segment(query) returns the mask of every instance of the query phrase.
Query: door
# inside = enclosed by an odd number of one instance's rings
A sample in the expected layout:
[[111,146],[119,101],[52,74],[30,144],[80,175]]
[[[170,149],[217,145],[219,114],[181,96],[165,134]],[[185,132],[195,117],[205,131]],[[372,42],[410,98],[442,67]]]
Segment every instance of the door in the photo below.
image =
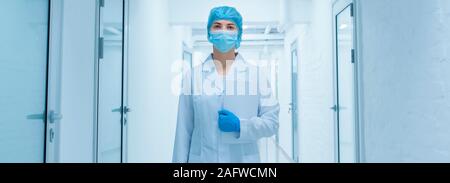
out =
[[21,162],[34,163],[45,162],[46,121],[47,87],[48,47],[48,38],[49,0],[0,0],[0,21],[2,25],[0,31],[0,112],[2,116],[0,119],[0,162]]
[[355,75],[356,71],[355,48],[354,4],[349,0],[340,0],[335,3],[333,8],[335,18],[334,22],[335,34],[335,67],[336,71],[335,79],[336,105],[332,108],[336,113],[336,123],[337,161],[344,163],[352,163],[358,161],[357,152],[357,135],[356,100],[357,93],[356,90],[356,79]]
[[[183,60],[186,64],[182,66],[188,65],[186,66],[190,66],[189,67],[188,69],[192,69],[193,67],[192,59],[193,59],[192,53],[191,49],[189,49],[186,43],[183,43],[183,54],[182,58]],[[183,70],[185,70],[184,68]]]
[[104,0],[100,2],[99,44],[98,77],[97,110],[97,162],[106,163],[119,163],[123,161],[123,134],[125,122],[125,118],[124,114],[130,110],[124,104],[124,77],[125,73],[124,58],[124,0]]
[[292,76],[291,82],[292,80],[291,86],[292,84],[291,99],[290,108],[292,120],[292,158],[295,162],[299,162],[299,153],[298,120],[298,68],[298,55],[297,42],[294,42],[291,47],[291,64],[292,68],[291,72]]

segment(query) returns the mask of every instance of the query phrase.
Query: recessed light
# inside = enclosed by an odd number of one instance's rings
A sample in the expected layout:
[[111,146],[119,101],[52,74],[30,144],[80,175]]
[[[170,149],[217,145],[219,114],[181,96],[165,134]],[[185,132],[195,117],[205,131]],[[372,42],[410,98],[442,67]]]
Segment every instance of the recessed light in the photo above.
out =
[[345,24],[341,24],[339,28],[339,29],[343,30],[341,29],[345,29],[349,26],[348,25],[344,23]]

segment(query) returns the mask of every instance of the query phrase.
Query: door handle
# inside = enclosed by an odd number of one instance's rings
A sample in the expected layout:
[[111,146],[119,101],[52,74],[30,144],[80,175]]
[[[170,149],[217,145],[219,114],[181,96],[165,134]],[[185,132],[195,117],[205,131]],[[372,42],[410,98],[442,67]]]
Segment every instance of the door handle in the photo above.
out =
[[129,107],[125,106],[123,111],[125,115],[126,114],[132,111],[131,110]]
[[330,109],[336,112],[338,111],[338,107],[339,106],[335,105],[330,108]]
[[44,120],[44,114],[30,114],[32,115],[27,115],[27,119],[34,120]]
[[336,112],[340,110],[348,109],[345,107],[343,107],[335,105],[334,106],[329,109],[336,111],[334,112]]
[[110,112],[122,112],[122,108],[120,107],[121,108],[114,109]]
[[[59,113],[53,112],[55,111],[50,111],[49,115],[48,116],[49,123],[55,123],[53,122],[58,121],[62,119],[62,115]],[[30,114],[32,115],[27,115],[27,119],[34,120],[44,120],[44,114]]]
[[293,111],[294,106],[293,103],[289,103],[288,115],[289,113],[290,115]]
[[130,111],[131,113],[131,109],[129,107],[125,106],[125,107],[122,108],[122,107],[115,109],[114,109],[110,112],[123,112],[125,114],[129,113]]
[[61,114],[54,111],[50,111],[48,118],[49,119],[49,123],[53,124],[54,123],[57,121],[60,121],[63,117]]

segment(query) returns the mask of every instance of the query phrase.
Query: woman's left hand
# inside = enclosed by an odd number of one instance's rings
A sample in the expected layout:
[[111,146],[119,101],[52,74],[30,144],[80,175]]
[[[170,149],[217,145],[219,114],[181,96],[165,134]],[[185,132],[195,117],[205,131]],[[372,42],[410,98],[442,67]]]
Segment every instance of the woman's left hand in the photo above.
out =
[[224,132],[240,132],[240,119],[233,113],[227,110],[220,110],[219,112],[218,110],[219,116],[218,122],[219,124],[219,129]]

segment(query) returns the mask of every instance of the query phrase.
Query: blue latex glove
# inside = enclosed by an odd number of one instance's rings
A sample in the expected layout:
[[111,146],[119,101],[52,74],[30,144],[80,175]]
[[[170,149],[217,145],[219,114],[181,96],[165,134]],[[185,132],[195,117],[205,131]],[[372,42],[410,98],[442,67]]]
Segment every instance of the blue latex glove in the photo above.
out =
[[240,122],[239,118],[236,115],[231,112],[227,110],[221,110],[217,113],[219,113],[219,119],[218,121],[219,125],[219,129],[224,132],[240,132]]

